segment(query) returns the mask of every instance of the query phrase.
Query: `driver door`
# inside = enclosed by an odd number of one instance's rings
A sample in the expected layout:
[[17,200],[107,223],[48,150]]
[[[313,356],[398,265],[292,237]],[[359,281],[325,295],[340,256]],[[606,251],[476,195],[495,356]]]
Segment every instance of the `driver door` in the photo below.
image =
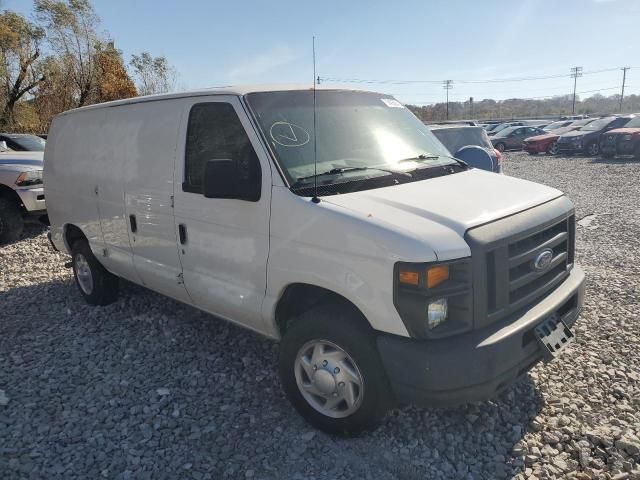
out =
[[[271,189],[271,174],[270,161],[237,96],[208,96],[190,98],[185,103],[174,178],[176,236],[178,240],[178,252],[183,270],[184,284],[195,306],[214,314],[257,330],[263,330],[261,308],[266,289],[266,272],[269,247],[269,232]],[[257,202],[227,198],[205,198],[202,192],[203,175],[205,162],[217,159],[231,159],[241,162],[258,162],[261,173],[261,194]]]

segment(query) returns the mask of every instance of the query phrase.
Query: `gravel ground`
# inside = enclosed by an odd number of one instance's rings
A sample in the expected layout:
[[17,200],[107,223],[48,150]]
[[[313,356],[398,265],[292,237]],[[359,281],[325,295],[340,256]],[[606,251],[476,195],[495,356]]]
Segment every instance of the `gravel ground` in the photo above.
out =
[[136,286],[125,285],[118,303],[100,309],[85,305],[75,287],[70,270],[63,268],[64,256],[50,252],[43,229],[30,228],[21,242],[0,248],[0,478],[70,479],[75,478],[209,478],[312,479],[567,478],[640,479],[640,163],[629,160],[533,157],[514,152],[507,155],[506,173],[561,188],[575,201],[578,220],[578,256],[588,276],[586,306],[576,327],[577,341],[559,360],[536,368],[518,384],[493,401],[452,409],[432,410],[409,407],[392,411],[378,430],[355,439],[334,438],[311,429],[291,408],[280,390],[275,368],[277,344]]

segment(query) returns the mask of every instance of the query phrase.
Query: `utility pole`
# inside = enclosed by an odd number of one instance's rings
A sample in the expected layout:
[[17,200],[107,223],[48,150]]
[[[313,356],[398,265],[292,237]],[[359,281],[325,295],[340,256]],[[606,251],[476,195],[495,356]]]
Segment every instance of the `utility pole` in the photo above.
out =
[[474,101],[473,97],[471,97],[469,98],[470,108],[470,119],[473,119],[473,113]]
[[446,119],[449,120],[449,90],[453,88],[453,81],[451,80],[447,80],[443,81],[443,87],[446,91]]
[[573,100],[572,110],[572,114],[575,114],[576,91],[577,79],[580,76],[582,76],[582,72],[583,68],[581,67],[576,66],[576,67],[571,68],[571,75],[574,79]]
[[620,100],[620,104],[619,109],[621,113],[622,111],[623,101],[624,95],[626,76],[626,72],[631,68],[629,67],[622,67],[621,69],[623,72],[622,88],[621,93]]

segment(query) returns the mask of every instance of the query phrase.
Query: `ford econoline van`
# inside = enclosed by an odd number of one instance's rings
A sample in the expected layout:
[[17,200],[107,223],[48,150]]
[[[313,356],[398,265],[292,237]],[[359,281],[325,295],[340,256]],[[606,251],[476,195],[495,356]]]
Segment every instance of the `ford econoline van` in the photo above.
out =
[[372,92],[305,88],[223,88],[138,98],[79,108],[59,115],[53,120],[45,153],[44,175],[53,246],[69,253],[80,294],[93,306],[116,301],[119,279],[125,279],[280,341],[279,372],[282,386],[291,403],[312,425],[329,432],[354,433],[373,425],[396,401],[430,405],[449,405],[493,397],[541,360],[552,360],[573,341],[572,328],[584,299],[584,274],[575,261],[575,219],[573,203],[557,189],[473,168],[451,156],[424,124],[392,96]]

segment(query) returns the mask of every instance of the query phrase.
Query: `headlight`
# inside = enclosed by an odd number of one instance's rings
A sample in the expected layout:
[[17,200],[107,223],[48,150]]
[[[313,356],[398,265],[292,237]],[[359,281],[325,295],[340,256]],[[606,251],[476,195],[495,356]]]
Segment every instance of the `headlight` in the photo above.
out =
[[427,314],[427,326],[429,330],[432,330],[439,325],[447,320],[448,312],[448,298],[441,298],[436,300],[431,301],[428,305]]
[[42,170],[35,170],[33,171],[22,172],[18,177],[15,183],[17,186],[22,187],[32,186],[39,185],[43,183],[42,176]]
[[473,325],[471,289],[471,258],[465,258],[446,262],[434,263],[416,263],[398,262],[394,269],[394,304],[410,335],[416,338],[440,338],[470,330]]

